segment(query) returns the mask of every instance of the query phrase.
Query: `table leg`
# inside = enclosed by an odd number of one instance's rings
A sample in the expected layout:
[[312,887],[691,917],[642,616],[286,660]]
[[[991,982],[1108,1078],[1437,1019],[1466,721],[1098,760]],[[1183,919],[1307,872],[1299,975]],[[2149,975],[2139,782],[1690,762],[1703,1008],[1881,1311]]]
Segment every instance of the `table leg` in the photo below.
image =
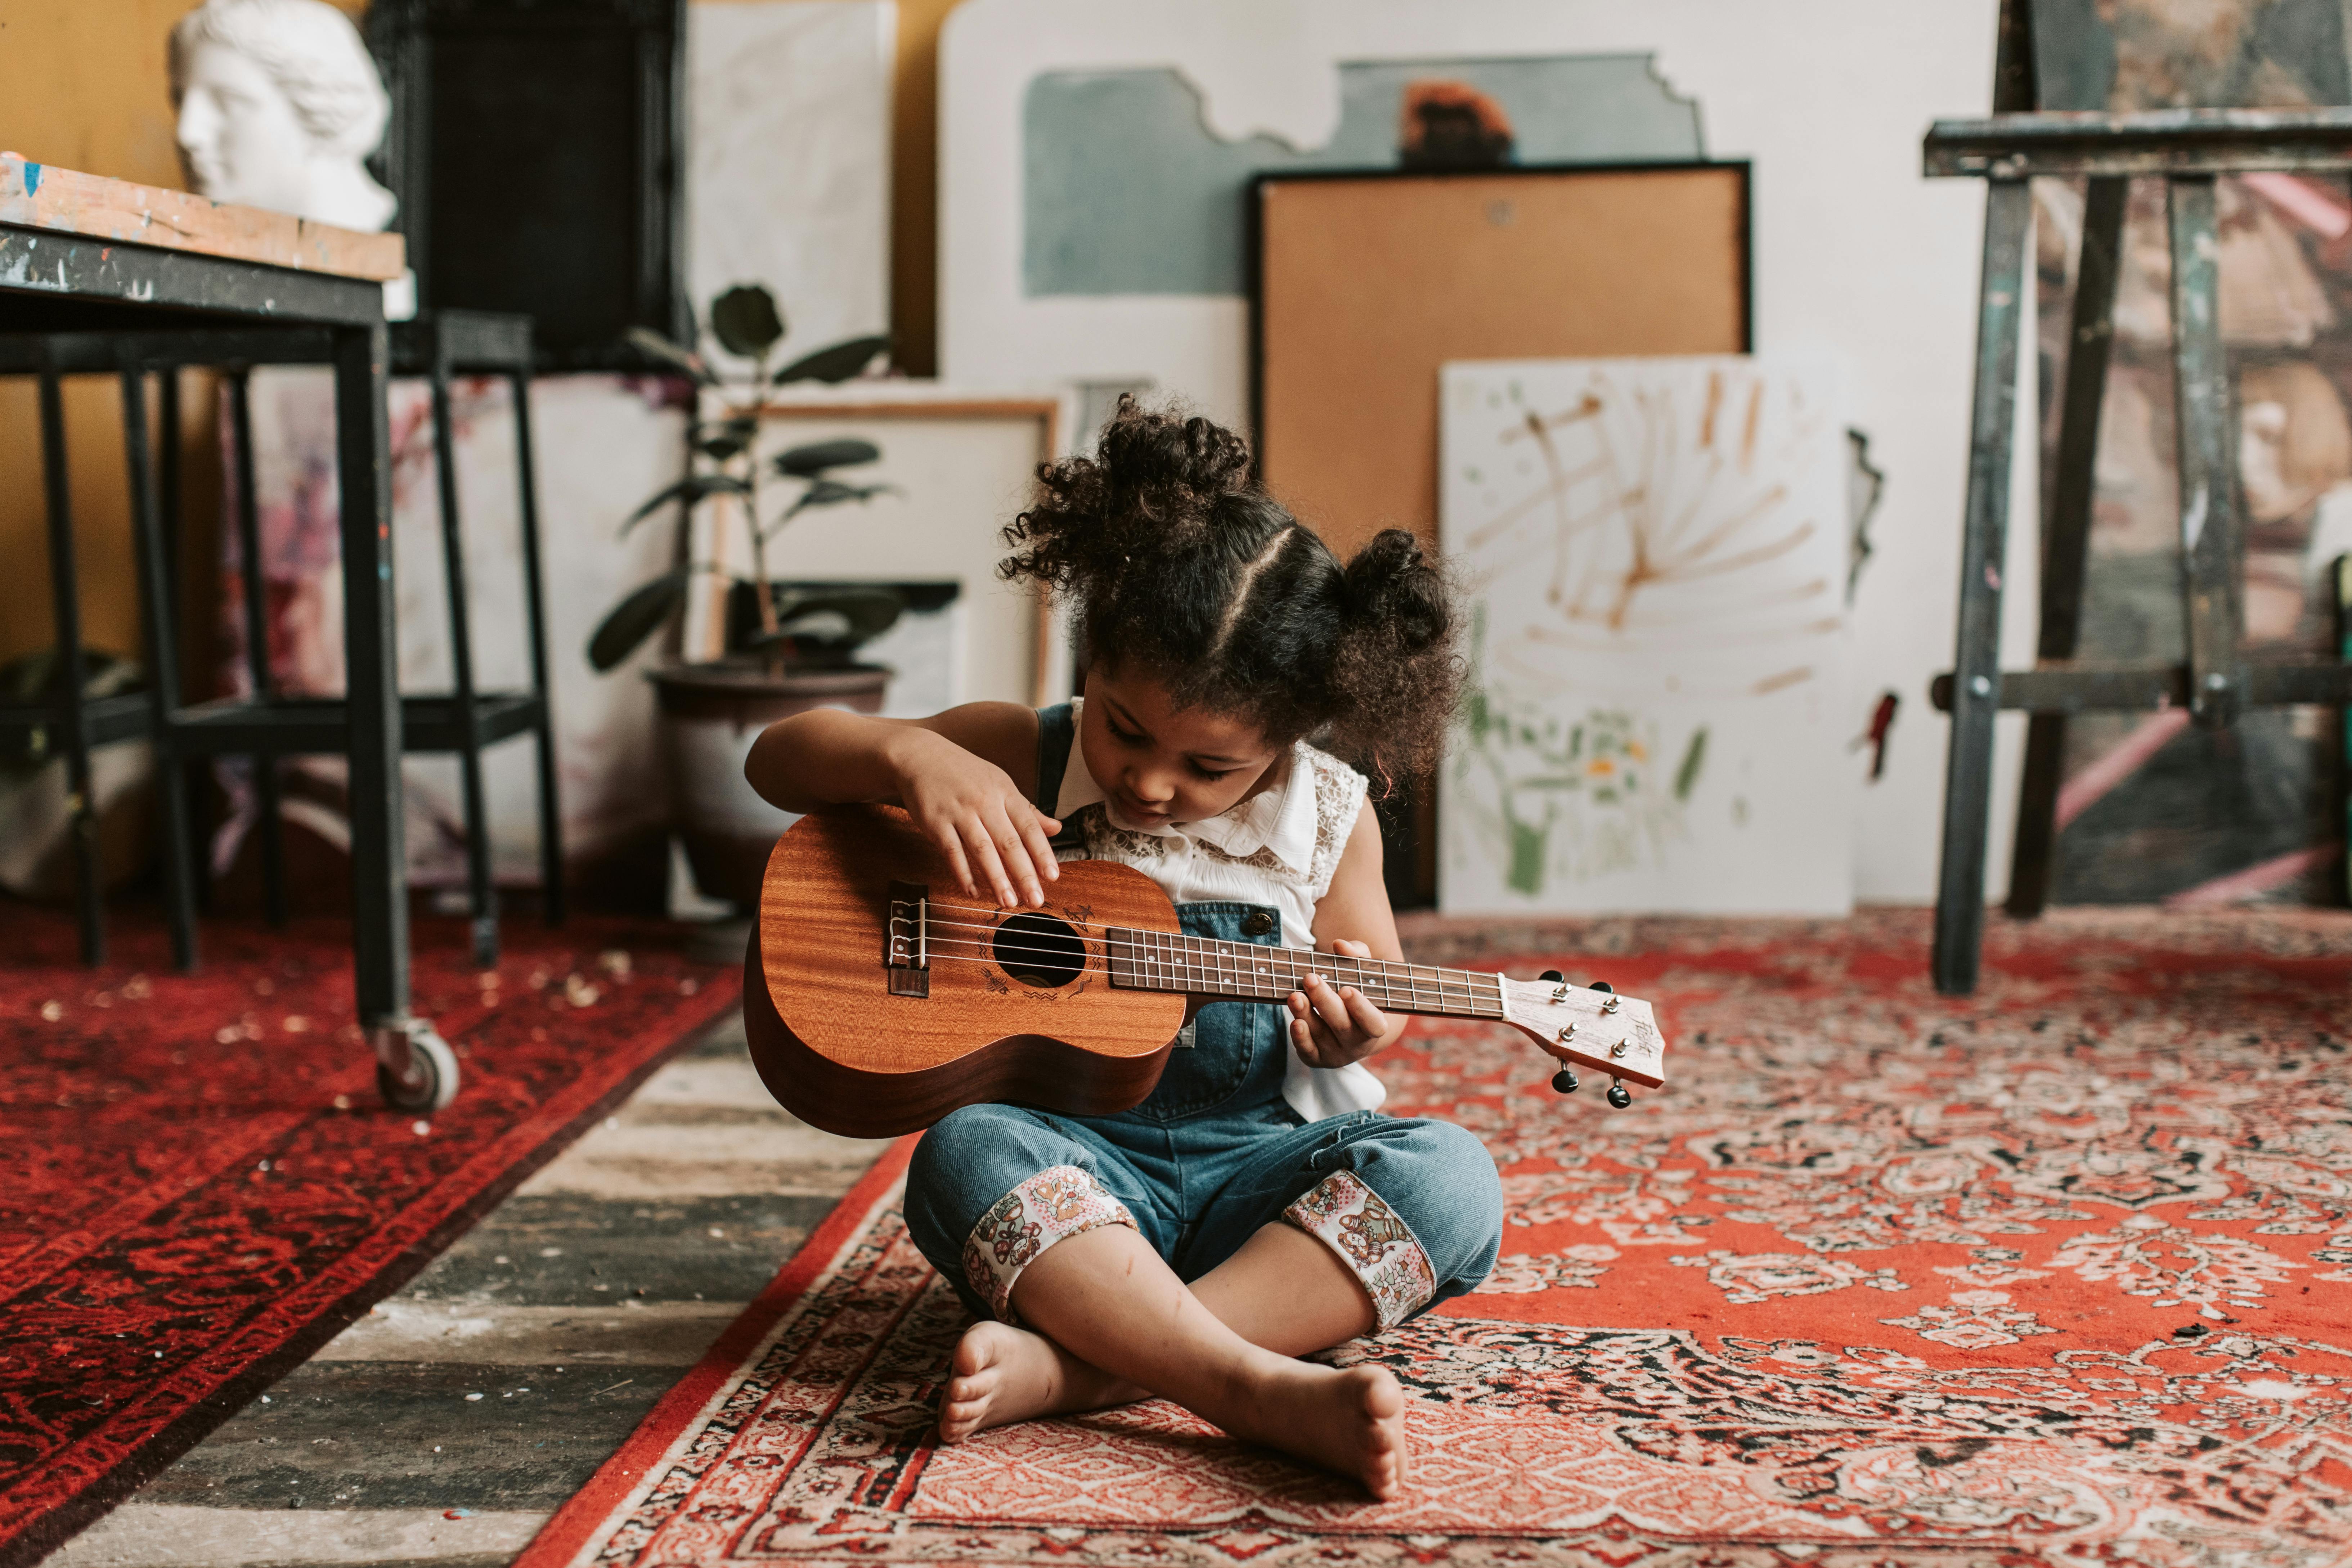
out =
[[[254,701],[268,702],[273,697],[266,579],[258,520],[248,371],[238,369],[228,373],[228,387],[236,509],[236,522],[239,548],[248,679]],[[257,825],[266,919],[272,928],[283,928],[289,915],[278,756],[264,751],[249,758],[257,796]]]
[[194,855],[184,777],[172,727],[182,698],[177,662],[176,617],[173,611],[164,539],[148,425],[145,373],[131,369],[121,374],[124,437],[135,541],[133,554],[140,594],[156,775],[156,806],[162,819],[163,890],[175,969],[190,971],[196,963],[194,899]]
[[1934,981],[1940,993],[1963,995],[1975,990],[1979,965],[1995,718],[2000,695],[1999,633],[2011,466],[2024,260],[2031,225],[2030,186],[2021,179],[1989,181],[1969,477],[1961,559],[1955,673],[1933,954]]
[[431,381],[438,499],[445,567],[466,839],[473,961],[478,969],[495,969],[499,957],[496,893],[491,876],[489,831],[481,768],[481,738],[470,641],[468,590],[465,568],[449,370],[437,342]]
[[533,695],[537,702],[534,718],[544,923],[560,926],[564,917],[564,866],[551,675],[547,652],[540,529],[530,407],[530,377],[520,371],[509,376],[514,405],[528,636]]
[[86,965],[102,964],[106,956],[102,879],[86,700],[87,673],[79,613],[76,553],[60,382],[55,372],[43,371],[38,381],[50,573],[58,665],[55,672],[57,727],[64,742],[69,800],[68,828],[72,847],[80,955]]
[[388,332],[382,322],[334,331],[334,357],[349,716],[349,790],[354,895],[354,964],[359,1018],[378,1059],[378,1087],[391,1104],[404,1110],[436,1110],[455,1096],[456,1059],[428,1024],[409,1016],[409,934],[402,808],[402,713],[397,687],[387,392]]

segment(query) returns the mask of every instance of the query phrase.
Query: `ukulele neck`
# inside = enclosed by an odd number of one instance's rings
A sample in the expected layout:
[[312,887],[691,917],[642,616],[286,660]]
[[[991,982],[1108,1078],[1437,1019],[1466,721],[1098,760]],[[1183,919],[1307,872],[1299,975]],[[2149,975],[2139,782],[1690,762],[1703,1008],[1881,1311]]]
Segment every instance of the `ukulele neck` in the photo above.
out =
[[1106,931],[1110,984],[1126,989],[1179,993],[1205,999],[1278,1002],[1303,988],[1306,974],[1318,973],[1335,986],[1352,986],[1384,1012],[1492,1019],[1507,1017],[1500,976],[1491,973],[1126,928],[1108,928]]

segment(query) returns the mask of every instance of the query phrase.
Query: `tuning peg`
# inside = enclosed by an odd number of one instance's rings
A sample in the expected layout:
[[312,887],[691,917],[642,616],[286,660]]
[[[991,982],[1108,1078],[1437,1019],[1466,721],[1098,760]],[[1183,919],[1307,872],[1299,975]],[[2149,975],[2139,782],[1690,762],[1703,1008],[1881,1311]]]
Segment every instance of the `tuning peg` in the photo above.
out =
[[1561,972],[1555,969],[1544,971],[1538,977],[1543,981],[1558,983],[1563,980],[1564,976]]
[[1633,1100],[1630,1091],[1625,1089],[1622,1082],[1613,1080],[1611,1088],[1607,1092],[1607,1100],[1612,1107],[1620,1110],[1627,1108]]
[[1608,982],[1596,980],[1589,983],[1586,989],[1607,994],[1613,994],[1613,986]]
[[1576,1092],[1580,1084],[1579,1076],[1570,1068],[1563,1065],[1553,1076],[1550,1081],[1555,1091],[1561,1094],[1570,1094]]

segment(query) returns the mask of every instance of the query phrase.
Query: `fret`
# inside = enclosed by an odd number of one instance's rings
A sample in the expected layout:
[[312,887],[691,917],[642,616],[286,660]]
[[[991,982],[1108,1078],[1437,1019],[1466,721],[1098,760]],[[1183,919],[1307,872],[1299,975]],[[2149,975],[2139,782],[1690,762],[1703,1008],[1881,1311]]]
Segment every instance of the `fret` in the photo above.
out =
[[1224,998],[1277,1003],[1302,988],[1307,973],[1322,973],[1333,985],[1354,987],[1382,1011],[1497,1019],[1507,1016],[1501,977],[1488,973],[1254,944],[1162,931],[1114,928],[1106,932],[1111,983],[1118,986]]

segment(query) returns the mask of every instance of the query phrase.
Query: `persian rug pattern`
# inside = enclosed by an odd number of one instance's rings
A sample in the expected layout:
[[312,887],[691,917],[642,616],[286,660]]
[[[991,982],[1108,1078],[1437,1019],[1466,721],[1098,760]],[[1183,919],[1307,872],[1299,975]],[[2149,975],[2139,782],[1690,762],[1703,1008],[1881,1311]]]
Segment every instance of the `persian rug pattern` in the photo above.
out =
[[283,933],[236,922],[206,922],[202,969],[171,973],[159,930],[119,932],[120,962],[92,972],[73,962],[70,920],[15,910],[0,914],[0,1565],[34,1562],[164,1466],[406,1279],[739,994],[734,973],[687,963],[666,927],[580,919],[558,933],[511,920],[497,970],[474,970],[457,922],[418,922],[413,975],[415,1011],[435,1021],[459,1056],[465,1081],[454,1104],[425,1117],[383,1108],[353,1015],[347,925],[299,921]]
[[2212,944],[2168,953],[2062,926],[2000,942],[1978,997],[1933,996],[1910,924],[1862,922],[1745,945],[1630,944],[1606,961],[1530,958],[1658,1000],[1670,1039],[1670,1089],[1612,1115],[1594,1094],[1557,1098],[1523,1039],[1494,1026],[1425,1022],[1381,1064],[1394,1110],[1446,1116],[1481,1133],[1506,1175],[1505,1258],[1482,1290],[1331,1358],[1389,1366],[1412,1392],[1412,1487],[1392,1503],[1240,1443],[1163,1402],[998,1430],[950,1448],[933,1446],[930,1412],[962,1312],[907,1240],[886,1165],[846,1204],[837,1240],[742,1333],[705,1390],[651,1418],[619,1476],[560,1516],[523,1562],[677,1565],[729,1563],[2132,1563],[2319,1568],[2352,1555],[2352,942]]

